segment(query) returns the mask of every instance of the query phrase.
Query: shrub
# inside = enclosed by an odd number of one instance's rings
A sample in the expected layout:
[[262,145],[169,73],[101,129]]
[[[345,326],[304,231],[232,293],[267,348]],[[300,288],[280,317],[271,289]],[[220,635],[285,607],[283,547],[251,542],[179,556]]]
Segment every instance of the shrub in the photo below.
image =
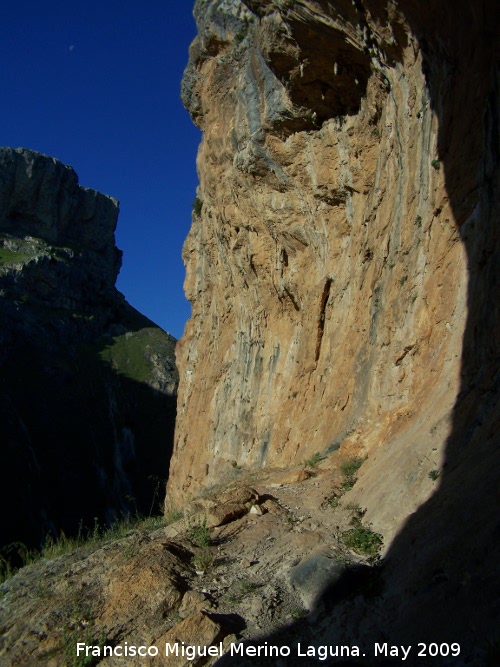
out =
[[347,530],[342,533],[342,542],[349,548],[368,556],[375,556],[380,550],[382,546],[383,540],[381,535],[375,532],[370,528],[359,524],[352,528]]
[[182,519],[183,515],[183,512],[173,507],[171,507],[166,514],[165,519],[165,523],[168,525]]
[[436,159],[434,159],[433,161],[432,159],[431,165],[435,170],[439,171],[440,169],[440,161]]
[[298,619],[303,618],[309,614],[308,610],[301,607],[294,607],[291,611],[291,616],[294,618]]
[[203,547],[193,558],[193,564],[197,572],[204,572],[211,568],[215,561],[215,557],[208,547]]
[[346,509],[350,510],[353,512],[353,516],[352,523],[359,523],[361,519],[366,513],[367,509],[366,508],[362,508],[358,505],[350,503],[346,505]]
[[194,201],[193,202],[193,211],[194,213],[198,218],[201,214],[203,204],[202,200],[198,197],[195,197]]
[[305,461],[305,466],[310,468],[314,468],[322,461],[324,457],[318,452],[316,452],[311,458]]
[[352,458],[346,460],[341,464],[340,469],[342,473],[346,478],[353,477],[358,470],[366,459],[362,458]]
[[0,584],[6,581],[12,577],[15,571],[15,569],[7,559],[0,555]]
[[344,477],[344,479],[341,485],[343,490],[346,491],[352,489],[357,480],[356,473],[367,458],[352,458],[346,460],[341,464],[340,469]]
[[433,481],[436,481],[438,478],[440,474],[439,470],[435,469],[433,469],[428,473],[428,477]]
[[335,509],[340,506],[340,497],[334,494],[332,495],[326,499],[326,504],[328,504],[331,508]]
[[209,529],[206,524],[207,521],[205,516],[202,520],[199,516],[192,524],[189,519],[188,528],[188,537],[191,542],[195,545],[201,547],[205,547],[209,546],[211,542],[210,533]]

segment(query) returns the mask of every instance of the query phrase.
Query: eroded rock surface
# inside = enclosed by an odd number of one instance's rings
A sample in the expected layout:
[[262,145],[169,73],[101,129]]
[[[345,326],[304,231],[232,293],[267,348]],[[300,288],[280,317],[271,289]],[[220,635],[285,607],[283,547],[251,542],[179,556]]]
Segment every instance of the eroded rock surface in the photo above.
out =
[[[457,183],[456,152],[473,143],[492,151],[482,125],[471,118],[467,136],[447,127],[429,82],[435,76],[457,97],[466,96],[457,75],[422,51],[423,38],[412,24],[404,3],[387,7],[381,3],[198,2],[195,11],[200,33],[193,44],[183,84],[183,98],[204,135],[198,158],[200,207],[183,250],[187,269],[185,288],[194,310],[177,353],[182,374],[176,443],[169,494],[173,503],[231,475],[233,465],[253,469],[267,465],[283,465],[350,443],[368,453],[424,420],[428,430],[448,420],[459,389],[462,346],[467,314],[468,250],[460,235],[490,208],[476,168],[459,174],[469,184]],[[432,443],[441,450],[450,430],[444,426]],[[449,136],[449,146],[443,148],[440,134]],[[431,24],[429,32],[448,28]]]
[[[492,242],[494,198],[488,184],[497,179],[496,122],[491,52],[473,37],[487,28],[482,16],[472,17],[465,11],[440,22],[441,3],[435,3],[436,20],[416,19],[412,4],[285,2],[197,2],[194,10],[200,32],[193,44],[183,83],[183,98],[204,135],[198,156],[199,204],[184,250],[187,273],[185,288],[194,310],[176,354],[181,371],[176,441],[167,500],[175,505],[206,487],[232,477],[237,467],[285,466],[319,452],[326,454],[338,448],[369,454],[382,448],[396,458],[411,439],[416,458],[427,456],[438,469],[453,426],[453,408],[461,386],[464,355],[476,355],[477,345],[464,349],[474,325],[484,329],[489,316],[478,304],[493,296],[494,276],[484,281],[485,291],[476,294],[477,274],[491,271],[497,246]],[[392,530],[426,495],[417,480],[409,504],[396,500],[403,490],[388,470],[387,489],[379,500],[393,515],[386,528]],[[477,353],[474,372],[491,377],[488,355],[494,352],[491,340],[484,358]],[[436,39],[442,33],[448,40],[449,59],[442,61]],[[473,71],[482,71],[481,80],[471,89]]]
[[[339,539],[340,527],[347,528],[352,520],[354,510],[329,503],[333,492],[340,492],[341,475],[324,469],[315,477],[307,476],[301,483],[281,483],[279,472],[270,472],[252,481],[255,485],[250,494],[255,507],[262,508],[258,515],[249,510],[221,526],[210,528],[205,545],[199,546],[193,527],[204,514],[200,508],[190,507],[182,517],[165,527],[150,532],[142,528],[130,531],[120,539],[93,542],[57,558],[40,560],[18,572],[13,578],[0,585],[0,666],[16,667],[27,665],[53,667],[77,662],[77,641],[96,647],[152,646],[158,648],[158,657],[102,655],[93,662],[111,667],[126,664],[132,667],[184,667],[215,664],[217,657],[201,658],[165,652],[165,646],[183,642],[190,647],[222,646],[226,654],[230,645],[272,632],[290,632],[287,642],[308,641],[313,637],[315,621],[313,600],[318,599],[326,582],[304,572],[298,578],[294,573],[318,552],[339,574],[366,562],[366,556],[348,549]],[[249,497],[249,485],[240,483],[225,491],[220,501],[211,498],[214,511],[228,504],[237,505]],[[200,555],[205,556],[204,568],[200,569]],[[302,658],[298,664],[310,664]]]
[[[204,135],[198,155],[199,185],[191,229],[185,244],[186,292],[194,311],[176,351],[180,377],[176,439],[166,503],[176,507],[214,485],[224,485],[245,472],[294,465],[318,454],[326,457],[333,470],[348,456],[368,457],[351,501],[366,509],[366,519],[385,537],[387,587],[383,615],[400,641],[449,637],[459,630],[470,644],[480,640],[463,617],[466,608],[477,627],[490,627],[492,596],[478,594],[494,580],[495,524],[490,500],[497,494],[493,470],[498,466],[498,374],[499,158],[497,10],[492,2],[450,4],[435,0],[425,6],[408,0],[389,2],[207,0],[194,5],[199,34],[192,45],[182,88],[184,102]],[[324,624],[333,635],[342,626],[345,639],[376,638],[384,630],[369,602],[345,602],[342,597]],[[450,587],[444,596],[437,582],[446,579]]]

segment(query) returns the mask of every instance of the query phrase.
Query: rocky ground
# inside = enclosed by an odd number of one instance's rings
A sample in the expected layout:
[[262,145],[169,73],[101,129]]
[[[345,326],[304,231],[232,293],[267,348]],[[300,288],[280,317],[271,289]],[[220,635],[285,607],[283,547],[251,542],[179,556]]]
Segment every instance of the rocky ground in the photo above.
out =
[[[321,469],[323,462],[313,459],[306,465],[284,472],[268,472],[252,479],[239,480],[233,487],[194,501],[182,517],[155,531],[131,530],[125,537],[96,546],[90,545],[52,560],[38,560],[2,584],[0,666],[43,665],[49,666],[93,664],[114,665],[189,665],[187,657],[163,656],[165,642],[183,641],[188,645],[223,645],[226,651],[231,642],[249,639],[263,643],[271,635],[285,632],[280,641],[286,643],[287,628],[293,628],[293,641],[312,641],[317,620],[316,603],[322,592],[345,571],[349,564],[365,563],[368,557],[346,545],[346,531],[360,524],[362,512],[342,495],[353,479],[338,469],[333,472]],[[140,645],[161,647],[160,656],[152,658],[96,658],[87,662],[76,656],[76,642],[99,646]],[[216,656],[207,662],[195,660],[194,664],[214,664]]]

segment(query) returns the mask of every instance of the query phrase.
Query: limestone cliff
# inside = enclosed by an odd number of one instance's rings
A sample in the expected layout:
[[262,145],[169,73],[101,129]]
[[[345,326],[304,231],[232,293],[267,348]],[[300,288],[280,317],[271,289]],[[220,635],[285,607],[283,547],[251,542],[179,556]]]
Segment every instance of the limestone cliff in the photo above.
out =
[[[194,310],[176,354],[181,372],[177,432],[169,493],[173,504],[234,474],[235,467],[246,469],[285,465],[338,449],[369,455],[382,446],[393,455],[410,441],[416,459],[426,456],[439,468],[460,383],[462,359],[467,318],[494,317],[483,311],[492,302],[493,275],[477,295],[470,275],[491,271],[493,221],[491,180],[497,175],[496,90],[492,75],[493,41],[487,42],[486,5],[451,13],[438,1],[424,14],[412,2],[225,1],[197,1],[195,11],[199,34],[192,45],[182,88],[184,102],[204,135],[197,160],[200,182],[191,231],[185,244],[186,292]],[[491,340],[478,370],[487,374]]]
[[[186,292],[194,311],[176,351],[180,377],[176,436],[166,503],[175,506],[213,486],[258,469],[297,465],[318,452],[333,471],[349,456],[367,457],[348,501],[366,510],[366,520],[385,537],[387,587],[383,606],[336,607],[327,619],[333,637],[343,617],[349,638],[383,632],[376,615],[389,619],[396,637],[450,636],[456,631],[471,633],[492,617],[492,595],[481,598],[479,590],[491,590],[495,549],[495,469],[498,465],[498,368],[499,165],[498,10],[494,2],[443,2],[311,0],[200,0],[194,5],[198,29],[183,81],[183,100],[204,136],[198,154],[199,185],[191,229],[185,244]],[[468,608],[475,620],[468,624],[461,615]]]
[[126,511],[149,513],[161,478],[167,475],[164,453],[173,432],[177,375],[173,354],[175,340],[132,308],[114,286],[121,263],[121,252],[115,246],[114,235],[118,214],[117,200],[80,186],[74,170],[53,159],[28,150],[4,148],[0,149],[0,312],[2,320],[0,335],[0,429],[2,441],[2,505],[14,508],[3,518],[1,544],[19,540],[34,546],[49,532],[75,532],[79,524],[92,525],[96,516],[102,524]]

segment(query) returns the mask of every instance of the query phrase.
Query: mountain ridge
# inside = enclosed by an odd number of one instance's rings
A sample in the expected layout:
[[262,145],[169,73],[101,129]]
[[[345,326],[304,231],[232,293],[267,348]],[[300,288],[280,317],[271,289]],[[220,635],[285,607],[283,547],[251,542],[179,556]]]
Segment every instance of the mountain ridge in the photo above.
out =
[[2,319],[0,362],[1,366],[2,434],[6,447],[2,500],[17,507],[2,524],[2,546],[21,541],[30,548],[42,544],[47,535],[76,534],[80,524],[91,527],[97,517],[101,525],[130,513],[147,513],[158,500],[158,488],[167,477],[167,466],[158,455],[173,432],[177,378],[174,356],[175,340],[130,306],[114,286],[121,264],[121,252],[115,247],[114,234],[118,217],[118,201],[93,190],[80,187],[75,170],[53,158],[25,149],[1,148],[0,155],[0,311]]

